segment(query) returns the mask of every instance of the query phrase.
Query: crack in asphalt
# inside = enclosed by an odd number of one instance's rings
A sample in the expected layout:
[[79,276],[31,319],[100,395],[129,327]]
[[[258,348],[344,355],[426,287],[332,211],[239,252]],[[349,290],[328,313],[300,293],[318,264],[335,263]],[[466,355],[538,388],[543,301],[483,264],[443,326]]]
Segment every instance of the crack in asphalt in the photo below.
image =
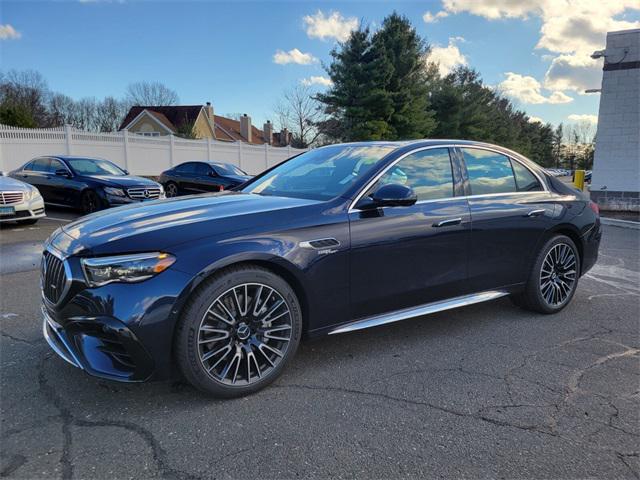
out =
[[22,343],[26,344],[30,346],[36,346],[42,343],[42,341],[38,340],[30,341],[10,334],[0,330],[0,336],[3,337],[7,338],[15,342]]
[[44,369],[47,360],[52,354],[48,354],[42,359],[38,368],[38,382],[40,390],[48,401],[58,410],[59,414],[58,418],[62,419],[63,448],[60,460],[62,471],[62,478],[65,480],[73,478],[73,464],[70,453],[73,441],[71,430],[71,426],[84,427],[110,427],[121,428],[134,433],[144,440],[150,448],[158,471],[162,478],[175,479],[196,480],[200,477],[170,467],[166,452],[155,437],[152,432],[135,423],[115,420],[86,420],[76,418],[64,404],[62,398],[48,381]]

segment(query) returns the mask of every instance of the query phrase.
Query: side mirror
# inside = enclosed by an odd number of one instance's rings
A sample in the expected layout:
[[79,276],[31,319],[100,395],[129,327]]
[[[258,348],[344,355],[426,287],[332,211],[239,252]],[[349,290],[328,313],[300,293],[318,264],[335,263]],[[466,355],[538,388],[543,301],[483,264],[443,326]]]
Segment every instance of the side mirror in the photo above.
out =
[[417,196],[412,188],[401,184],[392,183],[380,186],[373,194],[368,197],[363,197],[356,206],[360,210],[383,207],[395,207],[410,206],[415,204],[417,200]]
[[125,169],[123,170],[126,175],[130,175],[130,172],[127,170]]
[[54,172],[56,176],[60,176],[70,178],[71,176],[68,170],[64,169],[58,169]]

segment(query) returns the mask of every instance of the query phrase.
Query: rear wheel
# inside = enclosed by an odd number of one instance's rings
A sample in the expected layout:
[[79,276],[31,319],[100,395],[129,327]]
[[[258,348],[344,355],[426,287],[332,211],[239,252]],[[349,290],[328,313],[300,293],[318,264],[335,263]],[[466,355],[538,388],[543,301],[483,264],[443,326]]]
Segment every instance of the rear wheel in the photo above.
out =
[[300,305],[292,288],[281,278],[267,270],[256,266],[231,267],[217,275],[197,290],[188,303],[180,319],[175,340],[175,349],[180,369],[188,381],[201,390],[219,397],[234,397],[246,395],[262,389],[278,377],[297,349],[301,337],[302,321]]
[[100,204],[99,199],[95,192],[91,190],[87,190],[82,194],[81,201],[81,209],[84,214],[89,214],[99,210]]
[[575,243],[568,237],[564,235],[555,235],[547,241],[539,253],[535,261],[524,292],[512,297],[515,304],[526,309],[548,314],[559,312],[569,304],[573,297],[577,288],[580,269],[580,257]]
[[168,182],[165,186],[165,193],[167,198],[175,197],[178,196],[178,187],[176,183],[172,182]]

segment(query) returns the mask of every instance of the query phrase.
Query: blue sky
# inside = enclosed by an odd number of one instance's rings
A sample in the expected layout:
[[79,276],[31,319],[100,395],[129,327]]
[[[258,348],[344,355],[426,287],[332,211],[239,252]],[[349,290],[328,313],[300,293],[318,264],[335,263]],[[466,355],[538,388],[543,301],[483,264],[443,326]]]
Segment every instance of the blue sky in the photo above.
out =
[[[420,34],[434,47],[433,59],[438,59],[443,70],[456,63],[465,63],[477,69],[487,84],[497,86],[529,114],[555,124],[582,118],[593,121],[598,109],[599,95],[582,95],[583,89],[600,87],[601,64],[588,58],[593,50],[604,47],[605,31],[640,26],[640,4],[635,0],[523,0],[516,5],[510,0],[463,0],[348,2],[250,2],[88,1],[42,2],[1,0],[0,9],[0,49],[2,69],[36,69],[45,76],[51,89],[75,98],[121,96],[129,83],[142,80],[160,81],[178,92],[182,104],[199,104],[211,100],[217,113],[248,113],[258,125],[272,116],[273,108],[283,90],[312,77],[327,77],[321,65],[330,61],[329,53],[338,38],[359,22],[375,27],[394,9],[410,18]],[[312,88],[327,88],[317,83]]]

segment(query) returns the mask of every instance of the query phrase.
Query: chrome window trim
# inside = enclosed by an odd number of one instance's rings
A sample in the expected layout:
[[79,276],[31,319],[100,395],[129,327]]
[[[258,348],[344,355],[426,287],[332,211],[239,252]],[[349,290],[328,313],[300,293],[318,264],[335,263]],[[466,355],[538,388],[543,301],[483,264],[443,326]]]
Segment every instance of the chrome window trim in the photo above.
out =
[[[429,149],[444,148],[450,149],[455,148],[472,148],[490,151],[502,155],[519,163],[536,177],[540,183],[543,189],[542,191],[516,192],[502,192],[498,193],[448,197],[440,199],[421,200],[415,203],[418,204],[430,203],[458,199],[464,199],[490,197],[504,195],[515,195],[549,193],[548,186],[538,174],[527,166],[521,161],[511,155],[505,153],[489,147],[464,145],[452,143],[453,144],[445,144],[420,147],[404,154],[386,167],[364,186],[349,205],[347,214],[362,211],[353,207],[371,187],[391,168],[404,158],[412,154]],[[515,173],[514,175],[514,183],[515,181]]]

